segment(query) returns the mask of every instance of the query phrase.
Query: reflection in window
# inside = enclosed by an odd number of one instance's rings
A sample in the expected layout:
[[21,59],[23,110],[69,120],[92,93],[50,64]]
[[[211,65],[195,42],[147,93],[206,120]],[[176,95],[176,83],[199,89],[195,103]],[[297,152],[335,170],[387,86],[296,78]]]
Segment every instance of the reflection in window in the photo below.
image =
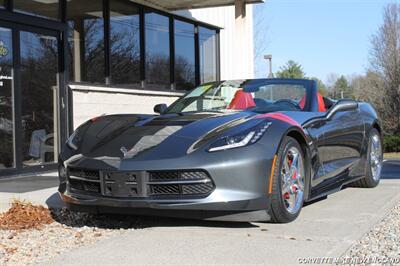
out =
[[170,56],[169,33],[169,18],[155,13],[145,13],[145,36],[146,64],[146,80],[148,88],[161,89],[168,89],[170,85]]
[[183,89],[184,90],[192,89],[195,85],[195,51],[194,30],[195,28],[193,24],[188,23],[176,20],[174,22],[175,46],[175,78],[176,88],[179,90]]
[[112,82],[115,84],[136,84],[140,83],[140,39],[139,16],[139,11],[137,7],[125,2],[116,0],[112,0],[110,3],[110,28],[111,72]]
[[10,168],[14,166],[13,139],[14,139],[13,130],[14,123],[13,121],[13,117],[12,78],[13,80],[12,71],[13,62],[12,53],[12,35],[10,29],[0,28],[0,148],[0,169],[6,168]]
[[72,0],[67,2],[67,8],[69,31],[69,53],[71,60],[71,66],[70,70],[71,74],[71,80],[78,82],[82,81],[86,82],[103,83],[105,79],[104,65],[105,60],[104,51],[104,23],[102,7],[102,1],[92,0],[86,0],[83,6],[82,1]]
[[217,80],[217,60],[216,55],[217,57],[216,48],[216,31],[201,27],[199,27],[199,37],[200,59],[200,82],[203,83]]
[[38,165],[46,163],[52,163],[57,161],[57,145],[53,145],[57,142],[56,126],[57,114],[56,108],[57,96],[58,52],[58,43],[55,37],[20,31],[20,42],[21,66],[20,70],[21,76],[21,85],[22,103],[21,107],[22,117],[23,137],[22,141],[23,157],[23,166],[29,166]]
[[[42,17],[57,19],[59,19],[59,1],[57,0],[43,0],[39,1],[39,0],[34,1],[30,0],[14,0],[13,3],[14,10],[24,13],[25,13]],[[0,4],[4,3],[2,1]]]
[[260,87],[258,91],[254,92],[254,97],[270,101],[270,102],[274,102],[279,100],[286,99],[292,100],[296,102],[299,102],[306,94],[306,90],[304,86],[303,85],[281,84],[272,84]]

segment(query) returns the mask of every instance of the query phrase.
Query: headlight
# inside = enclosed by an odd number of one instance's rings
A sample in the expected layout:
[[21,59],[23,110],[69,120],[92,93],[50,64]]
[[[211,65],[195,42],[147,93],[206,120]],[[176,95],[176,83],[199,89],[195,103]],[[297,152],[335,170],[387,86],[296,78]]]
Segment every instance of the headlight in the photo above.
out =
[[71,149],[78,150],[77,131],[78,130],[74,131],[68,139],[66,143],[67,143],[67,144]]
[[212,152],[224,150],[241,147],[255,143],[261,138],[268,128],[272,123],[270,122],[263,122],[258,125],[241,133],[231,136],[227,136],[220,139],[212,144],[208,150],[210,152]]

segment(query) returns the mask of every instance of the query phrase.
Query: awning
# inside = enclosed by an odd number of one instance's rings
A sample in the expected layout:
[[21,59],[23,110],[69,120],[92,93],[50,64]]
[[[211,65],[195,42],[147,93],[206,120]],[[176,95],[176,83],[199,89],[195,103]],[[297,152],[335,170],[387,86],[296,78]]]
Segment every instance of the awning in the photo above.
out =
[[[148,5],[160,8],[166,10],[172,11],[184,9],[202,8],[222,6],[227,6],[235,4],[235,0],[166,0],[135,0],[134,2],[142,3],[144,5]],[[260,3],[264,3],[264,0],[243,0],[247,4]]]

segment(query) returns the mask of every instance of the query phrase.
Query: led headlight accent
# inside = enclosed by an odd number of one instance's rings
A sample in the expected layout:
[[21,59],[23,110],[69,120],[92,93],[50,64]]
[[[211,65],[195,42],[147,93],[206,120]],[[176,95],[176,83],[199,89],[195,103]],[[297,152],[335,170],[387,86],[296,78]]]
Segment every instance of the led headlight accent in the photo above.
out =
[[67,144],[71,149],[78,150],[77,141],[77,131],[74,131],[68,139],[67,142]]
[[251,144],[256,143],[263,135],[272,123],[270,122],[264,122],[255,127],[240,134],[232,136],[228,136],[220,139],[212,144],[208,151],[212,152],[224,150],[241,147]]

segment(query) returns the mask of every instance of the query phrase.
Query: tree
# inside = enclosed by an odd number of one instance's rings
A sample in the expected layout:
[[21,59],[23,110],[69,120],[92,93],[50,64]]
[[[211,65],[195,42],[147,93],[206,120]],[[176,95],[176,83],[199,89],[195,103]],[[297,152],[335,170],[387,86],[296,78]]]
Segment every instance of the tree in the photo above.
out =
[[379,113],[384,107],[382,100],[382,94],[380,88],[382,88],[384,83],[383,78],[380,74],[369,69],[366,74],[367,75],[362,75],[353,77],[351,84],[351,86],[353,89],[354,96],[356,100],[364,101],[372,103]]
[[269,35],[269,24],[266,18],[265,14],[266,10],[265,9],[265,5],[260,5],[258,9],[254,9],[254,22],[253,31],[254,29],[253,39],[254,47],[253,52],[253,56],[255,64],[255,68],[254,72],[256,77],[266,77],[268,74],[265,68],[267,61],[265,61],[264,57],[268,52],[268,47],[270,43]]
[[337,99],[338,98],[354,98],[353,93],[353,91],[349,84],[349,83],[345,76],[341,75],[336,81],[333,87],[333,92]]
[[305,78],[305,74],[303,70],[301,65],[296,62],[292,60],[289,60],[284,66],[280,67],[280,71],[277,72],[276,75],[279,78]]
[[385,120],[385,126],[384,130],[388,133],[393,134],[400,134],[400,4],[395,3],[386,5],[383,14],[383,23],[376,33],[372,37],[372,48],[370,52],[370,66],[383,80],[382,84],[379,84],[378,92],[383,104],[380,113],[383,122]]

